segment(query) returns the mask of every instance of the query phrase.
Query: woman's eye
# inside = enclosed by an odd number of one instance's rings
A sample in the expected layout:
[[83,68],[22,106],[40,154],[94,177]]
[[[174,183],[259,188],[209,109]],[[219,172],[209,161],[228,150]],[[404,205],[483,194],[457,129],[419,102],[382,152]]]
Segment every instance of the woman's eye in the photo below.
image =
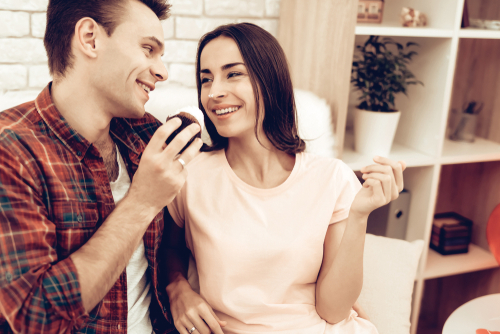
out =
[[242,75],[242,73],[238,72],[232,72],[228,74],[228,78],[236,77],[237,76]]
[[207,78],[202,78],[201,80],[201,84],[203,84],[211,81],[211,79]]

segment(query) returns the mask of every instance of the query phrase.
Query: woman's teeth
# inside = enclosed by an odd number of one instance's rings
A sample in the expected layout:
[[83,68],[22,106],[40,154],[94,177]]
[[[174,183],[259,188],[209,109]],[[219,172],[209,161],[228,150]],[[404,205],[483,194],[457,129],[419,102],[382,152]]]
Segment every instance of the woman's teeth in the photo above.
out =
[[239,109],[239,107],[231,107],[233,108],[228,108],[215,110],[215,111],[217,115],[221,115],[233,112]]
[[147,86],[139,82],[138,81],[138,85],[142,88],[149,94],[150,90],[151,89]]

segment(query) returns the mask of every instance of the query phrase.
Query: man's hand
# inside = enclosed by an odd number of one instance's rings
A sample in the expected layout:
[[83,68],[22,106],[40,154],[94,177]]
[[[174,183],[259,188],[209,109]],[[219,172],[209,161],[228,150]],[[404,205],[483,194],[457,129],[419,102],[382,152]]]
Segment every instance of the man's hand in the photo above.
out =
[[214,312],[211,306],[198,294],[192,290],[189,284],[183,277],[179,277],[179,279],[167,286],[167,292],[169,296],[173,321],[176,328],[180,334],[188,334],[190,329],[195,328],[201,334],[224,334],[221,328],[225,326],[226,322],[219,319]]
[[172,140],[168,146],[165,143],[166,139],[182,124],[180,118],[173,118],[157,129],[143,153],[138,169],[134,176],[127,198],[147,212],[148,216],[154,217],[159,211],[173,200],[184,184],[187,176],[187,172],[178,160],[180,158],[187,164],[198,154],[202,144],[202,140],[198,138],[179,156],[178,155],[181,150],[189,141],[194,135],[200,131],[200,126],[196,124],[192,124],[184,129]]
[[406,168],[406,164],[402,161],[396,162],[387,158],[379,157],[373,159],[376,164],[364,167],[360,170],[363,174],[362,178],[365,180],[363,187],[356,196],[351,207],[351,213],[366,218],[374,210],[382,206],[387,204],[398,197],[404,186],[403,177],[403,172]]

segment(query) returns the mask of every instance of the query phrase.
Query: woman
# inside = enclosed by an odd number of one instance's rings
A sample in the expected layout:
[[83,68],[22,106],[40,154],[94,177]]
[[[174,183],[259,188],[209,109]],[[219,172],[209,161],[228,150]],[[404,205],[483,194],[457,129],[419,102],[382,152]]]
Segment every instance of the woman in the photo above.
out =
[[[298,137],[293,91],[284,53],[275,38],[255,25],[244,23],[219,27],[201,38],[197,55],[197,83],[200,109],[204,112],[207,129],[213,144],[186,166],[188,173],[186,184],[168,209],[175,224],[171,223],[170,247],[167,253],[169,277],[168,293],[175,326],[181,334],[197,332],[222,334],[259,332],[288,334],[351,333],[378,333],[369,321],[359,318],[352,308],[358,297],[362,286],[362,268],[364,240],[368,213],[396,198],[403,187],[402,171],[405,165],[383,158],[374,159],[376,163],[362,170],[365,181],[362,187],[352,171],[341,161],[303,153],[306,144]],[[185,269],[180,264],[183,236],[197,263],[200,283],[200,295],[194,292],[186,281]]]

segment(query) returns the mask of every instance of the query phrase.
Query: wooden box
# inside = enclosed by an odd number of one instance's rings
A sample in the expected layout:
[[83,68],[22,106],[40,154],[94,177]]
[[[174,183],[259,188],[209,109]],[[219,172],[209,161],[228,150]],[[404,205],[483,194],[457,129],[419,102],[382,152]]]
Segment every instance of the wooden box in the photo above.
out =
[[472,225],[472,221],[454,212],[447,212],[449,213],[436,214],[434,218],[430,246],[433,249],[443,255],[466,253],[468,252],[468,247],[471,239]]

